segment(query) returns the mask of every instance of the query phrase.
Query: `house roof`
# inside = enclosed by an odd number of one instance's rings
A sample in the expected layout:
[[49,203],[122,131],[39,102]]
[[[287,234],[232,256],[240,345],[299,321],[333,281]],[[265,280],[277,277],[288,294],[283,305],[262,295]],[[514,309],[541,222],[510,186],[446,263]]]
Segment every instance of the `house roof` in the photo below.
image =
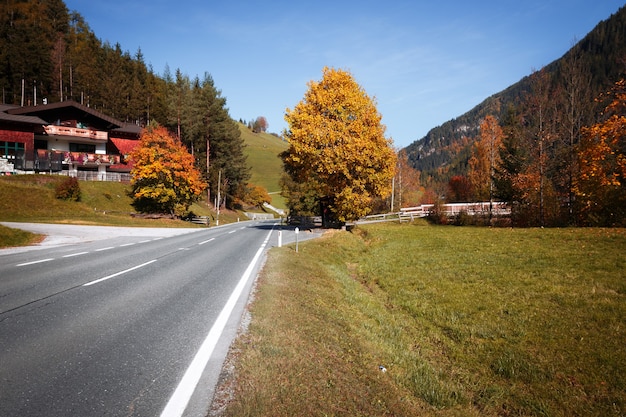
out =
[[125,127],[127,124],[91,108],[71,100],[66,101],[53,103],[43,105],[20,107],[13,107],[6,110],[9,115],[22,116],[33,116],[38,117],[46,121],[44,124],[53,124],[62,117],[65,119],[74,119],[88,123],[91,127],[107,130],[112,130]]
[[[135,139],[110,138],[108,148],[109,151],[113,150],[115,152],[111,147],[115,147],[117,151],[120,155],[127,155],[133,151],[139,145],[139,141]],[[122,163],[109,166],[109,171],[130,172],[134,166],[132,159],[128,159],[124,158],[127,159]]]
[[124,125],[123,126],[112,130],[112,132],[118,133],[116,132],[134,135],[138,137],[140,136],[142,130],[141,126],[135,125],[137,124],[128,123],[124,123]]
[[0,104],[0,121],[18,124],[37,125],[44,125],[48,123],[36,116],[32,116],[13,114],[7,112],[20,107],[4,104]]
[[128,154],[133,150],[139,145],[139,141],[135,140],[127,139],[114,138],[110,138],[110,142],[116,147],[120,154]]

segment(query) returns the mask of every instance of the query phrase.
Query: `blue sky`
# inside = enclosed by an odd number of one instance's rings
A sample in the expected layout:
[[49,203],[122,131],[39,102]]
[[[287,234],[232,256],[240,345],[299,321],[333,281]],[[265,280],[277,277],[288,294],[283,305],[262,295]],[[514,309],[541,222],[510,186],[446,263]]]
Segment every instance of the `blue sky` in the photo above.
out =
[[624,5],[623,1],[611,0],[461,0],[319,1],[154,0],[65,0],[68,9],[78,11],[85,19],[97,37],[134,54],[141,48],[145,62],[162,76],[167,64],[173,73],[177,69],[192,78],[209,73],[226,99],[231,117],[248,121],[260,116],[266,117],[271,132],[281,132],[286,126],[283,117],[286,108],[292,108],[304,97],[309,80],[321,80],[323,66],[348,70],[369,95],[375,98],[389,137],[393,138],[396,147],[402,148],[421,138],[432,128],[463,114],[485,99],[562,56],[578,40]]

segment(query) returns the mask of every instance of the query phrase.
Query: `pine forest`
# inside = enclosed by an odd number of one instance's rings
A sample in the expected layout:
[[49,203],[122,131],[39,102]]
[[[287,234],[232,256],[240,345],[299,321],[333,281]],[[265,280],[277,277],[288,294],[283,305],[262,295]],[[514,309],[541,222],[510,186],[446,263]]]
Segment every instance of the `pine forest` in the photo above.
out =
[[3,103],[23,106],[72,100],[120,120],[144,127],[152,120],[174,132],[194,156],[199,170],[204,173],[210,186],[210,195],[217,195],[218,179],[227,204],[232,207],[243,199],[250,174],[243,151],[243,143],[237,123],[229,116],[226,101],[208,73],[201,78],[191,78],[178,69],[173,72],[166,68],[163,75],[158,75],[145,62],[140,48],[132,55],[119,44],[112,45],[99,39],[79,13],[69,11],[62,0],[31,1],[27,0],[12,0],[0,3],[0,82]]

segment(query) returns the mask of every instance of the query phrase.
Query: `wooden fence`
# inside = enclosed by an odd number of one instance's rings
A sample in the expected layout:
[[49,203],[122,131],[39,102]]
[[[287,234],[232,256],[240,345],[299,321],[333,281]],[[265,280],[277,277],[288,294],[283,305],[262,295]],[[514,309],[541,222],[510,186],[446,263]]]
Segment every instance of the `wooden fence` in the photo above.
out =
[[[440,206],[440,213],[449,217],[454,217],[464,213],[471,216],[478,215],[507,216],[511,214],[511,210],[507,203],[501,202],[477,202],[475,203],[456,203],[444,204]],[[423,218],[428,216],[435,211],[435,204],[425,204],[413,207],[401,208],[399,212],[372,215],[366,216],[353,223],[360,224],[382,222],[392,221],[409,222],[419,218]]]

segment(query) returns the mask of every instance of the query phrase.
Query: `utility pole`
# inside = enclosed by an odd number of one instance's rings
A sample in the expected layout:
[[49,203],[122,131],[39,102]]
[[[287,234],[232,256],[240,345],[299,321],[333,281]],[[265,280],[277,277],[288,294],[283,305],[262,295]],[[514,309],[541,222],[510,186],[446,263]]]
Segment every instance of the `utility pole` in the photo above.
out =
[[394,203],[395,185],[395,175],[392,179],[392,185],[391,202],[391,212],[394,212]]
[[221,202],[220,201],[220,195],[221,175],[221,168],[218,173],[218,181],[217,200],[217,214],[216,225],[219,226],[219,215]]

